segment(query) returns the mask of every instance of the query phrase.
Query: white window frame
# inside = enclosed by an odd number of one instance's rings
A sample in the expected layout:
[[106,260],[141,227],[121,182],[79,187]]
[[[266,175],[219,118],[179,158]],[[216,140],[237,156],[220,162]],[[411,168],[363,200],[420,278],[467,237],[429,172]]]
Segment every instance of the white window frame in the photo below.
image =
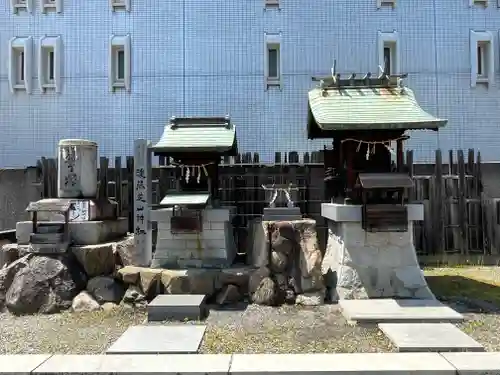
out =
[[[38,48],[38,77],[39,87],[42,92],[44,92],[48,89],[52,89],[59,93],[62,91],[62,83],[63,53],[62,40],[61,36],[46,36],[41,38],[40,37]],[[54,52],[54,80],[49,79],[48,63],[49,53]]]
[[391,54],[391,68],[392,72],[387,72],[390,74],[399,74],[401,69],[400,56],[399,36],[397,31],[393,30],[395,31],[389,32],[378,32],[378,66],[383,69],[385,65],[384,54],[384,48],[388,46],[392,49]]
[[25,0],[24,3],[19,0],[10,0],[11,3],[12,13],[16,14],[17,13],[21,10],[25,10],[32,14],[33,10],[33,0]]
[[[122,36],[113,35],[110,40],[109,51],[108,73],[109,75],[109,88],[111,92],[115,91],[116,89],[123,88],[129,92],[131,89],[131,38],[129,34]],[[125,61],[124,62],[124,80],[116,80],[117,70],[117,51],[123,49]]]
[[488,6],[488,0],[469,0],[469,7],[471,7],[475,5],[480,5],[486,7]]
[[389,6],[393,8],[397,7],[396,6],[396,0],[377,0],[377,8],[382,8],[384,6]]
[[[33,73],[32,69],[33,63],[33,37],[15,37],[10,39],[9,44],[9,67],[8,72],[9,84],[11,92],[14,93],[19,90],[23,90],[28,93],[32,93],[32,77]],[[24,61],[23,72],[24,78],[23,82],[19,82],[18,77],[20,74],[20,70],[18,58],[20,53],[24,53]]]
[[43,13],[47,13],[49,11],[54,11],[58,13],[62,13],[62,0],[41,0],[41,9]]
[[280,0],[264,0],[264,5],[265,9],[279,9],[281,8],[281,4]]
[[[471,87],[475,87],[478,83],[483,84],[487,84],[490,86],[494,86],[495,59],[495,55],[493,45],[493,36],[491,32],[487,31],[476,31],[470,30],[470,55],[471,77]],[[485,65],[485,71],[483,75],[479,76],[478,73],[478,45],[484,45],[486,48],[486,56],[483,56],[483,60]]]
[[113,11],[121,10],[130,11],[131,5],[131,0],[109,0],[109,3],[112,10]]
[[[283,75],[282,66],[282,52],[281,33],[275,33],[277,34],[269,33],[265,33],[264,46],[264,67],[265,85],[266,89],[273,86],[282,87],[282,79]],[[278,49],[278,77],[269,77],[269,49],[275,47]]]

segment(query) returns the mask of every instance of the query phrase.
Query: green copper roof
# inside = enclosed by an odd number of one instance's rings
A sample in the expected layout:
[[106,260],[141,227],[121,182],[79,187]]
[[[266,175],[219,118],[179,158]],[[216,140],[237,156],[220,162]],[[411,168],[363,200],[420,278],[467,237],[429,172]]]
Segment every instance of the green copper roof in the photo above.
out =
[[356,88],[333,88],[325,90],[316,88],[309,91],[309,129],[312,121],[320,130],[330,131],[354,130],[407,129],[438,129],[446,124],[447,120],[439,119],[424,111],[417,102],[412,90],[406,88],[402,89],[398,87],[364,87]]
[[169,124],[165,126],[163,134],[157,144],[152,147],[153,151],[159,153],[196,152],[213,152],[224,153],[228,151],[232,151],[236,152],[237,144],[235,127],[230,121],[228,117],[186,118],[174,118],[171,119]]

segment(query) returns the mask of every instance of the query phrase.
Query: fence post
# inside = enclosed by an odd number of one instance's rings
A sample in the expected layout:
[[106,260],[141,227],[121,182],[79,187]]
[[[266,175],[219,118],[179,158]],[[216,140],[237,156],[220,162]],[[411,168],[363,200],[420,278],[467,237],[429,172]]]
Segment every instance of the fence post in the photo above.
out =
[[152,197],[152,184],[151,179],[152,169],[152,161],[150,149],[151,142],[143,139],[139,139],[134,141],[134,175],[133,179],[134,183],[134,230],[135,250],[136,250],[138,266],[150,267],[152,257],[152,227],[150,219],[150,208]]

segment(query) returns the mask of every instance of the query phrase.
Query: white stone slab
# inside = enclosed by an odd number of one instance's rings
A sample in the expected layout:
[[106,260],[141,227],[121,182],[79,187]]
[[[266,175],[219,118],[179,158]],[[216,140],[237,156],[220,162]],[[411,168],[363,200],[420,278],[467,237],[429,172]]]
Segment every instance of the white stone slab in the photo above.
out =
[[197,353],[207,327],[203,325],[183,325],[171,326],[167,325],[159,326],[145,326],[135,326],[128,328],[125,332],[106,352],[106,354],[180,354]]
[[384,299],[369,299],[365,300],[340,300],[339,303],[344,317],[349,321],[373,323],[385,323],[428,322],[457,322],[465,320],[463,315],[435,300],[406,300]]
[[308,374],[366,374],[423,374],[428,375],[445,374],[454,375],[456,369],[437,353],[355,353],[351,354],[257,354],[253,355],[235,354],[232,360],[230,373],[234,375],[239,374],[244,375],[260,373],[273,374],[301,373]]
[[496,374],[500,374],[500,352],[484,352],[480,353],[443,353],[440,355],[455,367],[458,375],[477,375]]
[[474,351],[484,351],[484,347],[479,343],[451,323],[382,323],[378,325],[380,329],[398,349],[399,352],[433,352]]
[[63,374],[144,374],[155,374],[162,375],[196,373],[203,374],[227,374],[230,366],[231,355],[208,355],[200,354],[195,356],[193,355],[171,355],[54,355],[34,372],[34,374],[48,374],[52,375]]
[[0,374],[4,375],[9,374],[31,374],[31,372],[37,368],[51,357],[51,355],[0,355]]

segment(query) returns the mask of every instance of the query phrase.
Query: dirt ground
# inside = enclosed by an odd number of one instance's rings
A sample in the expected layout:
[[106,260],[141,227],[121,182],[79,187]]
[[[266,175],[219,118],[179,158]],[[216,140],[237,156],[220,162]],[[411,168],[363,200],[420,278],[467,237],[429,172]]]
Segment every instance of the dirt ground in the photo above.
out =
[[[252,305],[230,310],[211,310],[209,317],[205,323],[208,327],[201,349],[202,353],[260,353],[385,352],[394,351],[386,337],[377,329],[348,325],[336,305],[309,307],[286,306],[279,308]],[[5,313],[0,314],[0,354],[15,353],[51,353],[96,354],[101,353],[115,341],[129,326],[144,323],[146,315],[144,311],[124,309],[76,314],[67,312],[62,314],[15,317]],[[458,326],[485,346],[490,351],[500,351],[500,294],[500,268],[443,268],[426,270],[428,281],[436,295],[458,311],[464,313],[467,320]]]

